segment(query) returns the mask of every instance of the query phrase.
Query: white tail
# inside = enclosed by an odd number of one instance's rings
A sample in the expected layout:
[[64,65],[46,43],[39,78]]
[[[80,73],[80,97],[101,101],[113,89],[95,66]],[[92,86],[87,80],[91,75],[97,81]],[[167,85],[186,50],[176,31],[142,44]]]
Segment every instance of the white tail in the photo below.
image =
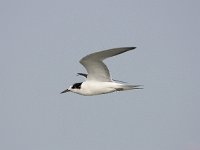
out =
[[117,88],[117,91],[129,90],[138,89],[144,89],[140,87],[142,86],[140,85],[131,85],[121,84],[119,88]]

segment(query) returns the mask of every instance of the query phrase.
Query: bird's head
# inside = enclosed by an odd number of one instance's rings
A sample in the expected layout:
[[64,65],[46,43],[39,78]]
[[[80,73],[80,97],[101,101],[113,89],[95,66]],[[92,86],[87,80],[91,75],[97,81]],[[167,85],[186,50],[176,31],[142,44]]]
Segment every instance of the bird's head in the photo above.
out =
[[80,92],[82,82],[80,83],[76,83],[72,85],[67,89],[61,92],[60,94],[68,92],[70,92],[70,91],[75,93],[79,93],[79,90]]

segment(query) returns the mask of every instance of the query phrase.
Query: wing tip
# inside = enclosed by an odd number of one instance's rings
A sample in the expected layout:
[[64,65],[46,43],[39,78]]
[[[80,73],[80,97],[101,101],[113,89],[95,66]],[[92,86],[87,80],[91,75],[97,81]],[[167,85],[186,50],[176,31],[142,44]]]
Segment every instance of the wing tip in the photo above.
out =
[[136,49],[138,47],[130,47],[130,49]]
[[[119,47],[120,50],[121,49],[126,49],[127,51],[136,49],[138,47]],[[114,49],[118,49],[118,48],[112,48]]]

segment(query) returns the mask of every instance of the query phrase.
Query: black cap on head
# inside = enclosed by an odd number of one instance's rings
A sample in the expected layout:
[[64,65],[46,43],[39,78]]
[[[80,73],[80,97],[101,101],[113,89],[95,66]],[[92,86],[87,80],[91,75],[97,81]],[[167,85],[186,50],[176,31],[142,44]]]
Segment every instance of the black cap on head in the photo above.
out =
[[72,87],[72,89],[80,89],[81,87],[82,82],[78,83],[75,83]]

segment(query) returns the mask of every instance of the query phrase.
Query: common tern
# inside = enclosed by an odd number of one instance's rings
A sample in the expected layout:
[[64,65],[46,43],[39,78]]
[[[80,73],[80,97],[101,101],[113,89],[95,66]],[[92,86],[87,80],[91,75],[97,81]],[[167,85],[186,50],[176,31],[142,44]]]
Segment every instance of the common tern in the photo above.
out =
[[78,73],[78,75],[81,75],[87,78],[84,82],[76,83],[72,85],[67,89],[61,92],[62,93],[70,92],[70,91],[81,95],[88,96],[104,94],[113,92],[118,91],[130,90],[137,89],[143,89],[138,85],[129,85],[117,80],[113,80],[110,75],[109,69],[107,67],[104,63],[103,60],[110,57],[135,49],[137,47],[123,47],[119,48],[115,48],[101,51],[90,54],[84,57],[80,60],[80,63],[84,66],[87,71],[88,74],[82,73]]

